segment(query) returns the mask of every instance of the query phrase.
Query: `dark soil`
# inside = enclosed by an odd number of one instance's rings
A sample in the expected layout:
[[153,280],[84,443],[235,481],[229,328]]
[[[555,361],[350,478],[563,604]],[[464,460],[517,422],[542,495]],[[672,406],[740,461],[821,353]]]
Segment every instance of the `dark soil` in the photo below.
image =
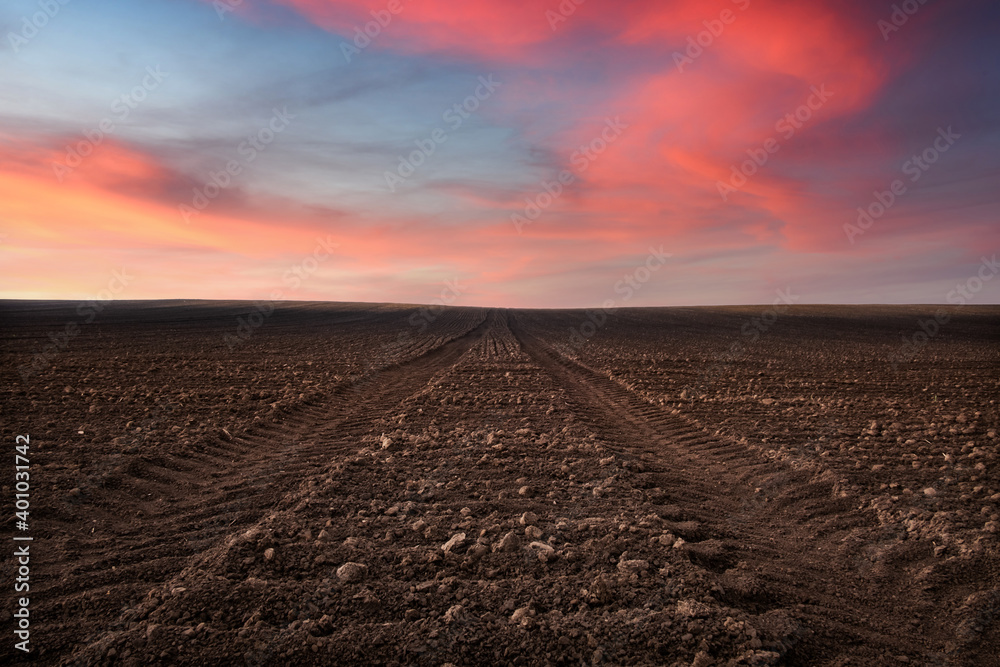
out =
[[248,665],[326,664],[965,665],[1000,665],[1000,442],[1000,307],[961,307],[921,348],[898,354],[936,307],[794,307],[774,317],[765,308],[625,309],[603,317],[581,311],[516,311],[383,305],[286,303],[251,320],[255,304],[232,302],[122,302],[109,304],[90,321],[73,303],[0,301],[3,433],[12,466],[3,481],[4,540],[15,533],[13,455],[15,435],[31,436],[31,654],[13,648],[13,560],[5,557],[3,664]]

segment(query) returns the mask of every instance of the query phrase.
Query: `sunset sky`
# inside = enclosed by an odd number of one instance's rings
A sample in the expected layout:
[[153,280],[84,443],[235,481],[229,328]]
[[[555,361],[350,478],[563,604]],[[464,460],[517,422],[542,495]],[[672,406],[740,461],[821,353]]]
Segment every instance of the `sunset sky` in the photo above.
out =
[[[440,0],[9,0],[0,5],[0,298],[92,298],[113,285],[115,298],[273,299],[429,303],[520,307],[594,307],[610,299],[620,306],[772,303],[777,289],[790,289],[802,303],[942,303],[957,284],[966,284],[1000,248],[1000,9],[995,2],[700,0],[566,0],[459,2]],[[999,279],[984,281],[975,303],[1000,303]],[[653,250],[670,257],[649,263]],[[621,289],[627,275],[636,289]]]

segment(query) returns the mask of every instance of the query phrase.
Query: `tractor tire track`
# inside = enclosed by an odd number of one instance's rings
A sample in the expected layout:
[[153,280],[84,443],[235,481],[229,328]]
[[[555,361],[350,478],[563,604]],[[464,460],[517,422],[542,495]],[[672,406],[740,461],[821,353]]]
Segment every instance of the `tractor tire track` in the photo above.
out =
[[[147,479],[132,480],[132,489],[141,488],[163,501],[137,501],[136,506],[144,515],[128,524],[70,539],[68,549],[74,567],[57,571],[42,570],[37,594],[39,615],[64,616],[81,609],[91,614],[111,592],[127,591],[129,598],[138,599],[187,568],[194,559],[260,520],[306,480],[322,472],[343,455],[357,450],[359,437],[368,434],[378,418],[451,367],[480,340],[491,325],[489,317],[461,335],[417,357],[384,368],[363,382],[343,384],[333,390],[326,405],[306,406],[288,420],[228,438],[222,437],[195,460],[170,460],[159,466],[150,466],[138,473]],[[50,651],[90,642],[108,628],[94,629],[67,619],[55,626],[45,639]],[[121,610],[108,608],[101,611],[113,617]]]
[[[566,391],[579,419],[625,452],[635,453],[646,465],[647,484],[665,490],[667,501],[707,526],[706,536],[724,542],[727,554],[705,558],[707,567],[720,571],[739,561],[747,565],[764,584],[766,607],[788,610],[802,626],[801,641],[784,657],[791,664],[849,664],[837,660],[880,661],[887,655],[910,653],[922,643],[924,664],[947,664],[942,648],[947,638],[943,629],[924,638],[899,632],[911,620],[899,614],[919,605],[919,600],[907,600],[909,581],[883,581],[881,590],[872,591],[870,583],[858,577],[843,554],[843,544],[850,539],[852,530],[868,528],[872,521],[852,507],[849,501],[834,499],[830,482],[760,457],[739,444],[718,439],[682,418],[650,403],[606,376],[563,356],[512,318],[512,329],[524,351]],[[780,485],[775,496],[762,501],[758,489]],[[831,514],[837,521],[825,521]]]

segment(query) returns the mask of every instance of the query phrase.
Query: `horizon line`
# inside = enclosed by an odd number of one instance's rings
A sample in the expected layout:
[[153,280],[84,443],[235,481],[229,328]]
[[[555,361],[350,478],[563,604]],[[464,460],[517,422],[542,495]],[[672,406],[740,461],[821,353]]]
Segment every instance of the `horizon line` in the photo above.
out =
[[[99,301],[105,304],[207,304],[251,304],[268,303],[276,305],[325,305],[390,306],[420,308],[465,308],[497,310],[554,311],[603,310],[609,312],[624,310],[743,308],[772,307],[774,303],[744,303],[680,305],[649,305],[637,306],[621,305],[606,307],[602,305],[584,306],[538,306],[528,307],[485,305],[428,303],[318,300],[221,299],[187,298],[119,299],[43,299],[8,297],[0,297],[0,305],[15,304],[82,304]],[[807,303],[781,304],[785,308],[841,307],[845,308],[858,307],[901,308],[907,307],[986,308],[1000,308],[1000,303],[949,303],[929,302],[907,303],[867,302],[811,302]]]

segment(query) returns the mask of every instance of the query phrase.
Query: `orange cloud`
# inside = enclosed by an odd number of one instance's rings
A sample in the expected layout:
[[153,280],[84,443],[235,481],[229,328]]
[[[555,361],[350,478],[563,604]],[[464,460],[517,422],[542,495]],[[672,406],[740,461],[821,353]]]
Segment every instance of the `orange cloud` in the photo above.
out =
[[[533,235],[552,234],[557,212],[565,213],[573,230],[582,231],[577,221],[604,216],[614,231],[588,228],[588,233],[618,239],[654,227],[676,234],[688,232],[714,210],[717,225],[728,221],[733,230],[758,241],[808,248],[828,241],[825,231],[814,238],[806,228],[816,225],[815,199],[805,195],[802,183],[762,168],[725,202],[719,197],[718,182],[727,182],[733,168],[771,137],[786,144],[796,139],[778,132],[778,121],[812,99],[814,89],[826,91],[821,107],[811,110],[810,122],[793,125],[800,132],[866,109],[888,77],[888,66],[875,50],[883,46],[869,22],[831,2],[803,4],[776,0],[734,0],[710,6],[701,1],[593,0],[577,5],[570,1],[452,3],[439,0],[393,4],[399,13],[389,13],[389,0],[279,0],[319,26],[351,39],[355,27],[383,18],[372,47],[414,53],[456,52],[504,66],[512,65],[503,103],[507,123],[521,124],[526,101],[535,106],[547,98],[568,113],[559,135],[538,138],[569,162],[573,147],[593,141],[603,116],[623,116],[630,128],[579,176],[579,181],[547,214],[550,230],[532,229]],[[569,69],[595,47],[595,39],[609,56],[607,96],[599,101],[574,102],[573,91],[522,66],[536,61]],[[615,66],[616,51],[635,51],[625,62],[633,63],[635,57],[659,59],[659,69]],[[734,203],[754,215],[730,215]],[[522,197],[515,197],[509,206],[520,209]],[[688,37],[701,45],[689,49]],[[547,79],[545,85],[537,85],[537,75]]]
[[[46,147],[62,144],[65,138],[32,143],[12,140],[0,160],[0,218],[9,237],[3,247],[6,269],[17,278],[6,283],[8,297],[53,294],[84,296],[87,284],[99,288],[109,270],[126,265],[144,276],[145,282],[137,280],[130,298],[199,297],[269,298],[275,289],[287,298],[382,300],[387,292],[418,302],[429,302],[441,289],[441,282],[455,278],[469,279],[470,293],[486,290],[485,281],[515,274],[510,258],[523,250],[522,240],[509,236],[498,243],[465,226],[444,230],[434,221],[417,218],[370,221],[365,224],[288,201],[257,199],[245,210],[211,205],[185,224],[177,205],[191,201],[186,179],[145,152],[118,142],[106,142],[59,182],[52,170],[53,161],[62,159],[63,151]],[[308,260],[320,239],[336,245],[335,258],[325,260],[320,271],[300,288],[289,290],[283,278],[289,270]],[[40,277],[34,267],[40,261],[48,267]]]
[[[363,32],[368,26],[368,34],[381,48],[415,52],[456,51],[512,61],[523,60],[526,47],[546,41],[553,33],[545,17],[545,3],[519,2],[459,3],[440,0],[278,0],[278,4],[291,7],[322,28],[333,31],[353,40],[358,29]],[[362,34],[359,41],[364,46],[366,36]]]
[[65,161],[63,151],[17,141],[0,162],[0,212],[23,244],[93,247],[154,247],[163,245],[218,250],[259,256],[269,250],[270,227],[266,224],[229,215],[209,208],[190,224],[184,223],[177,203],[163,197],[175,189],[181,178],[149,155],[117,142],[107,140],[69,172],[63,172],[61,183],[52,165]]
[[[629,88],[598,111],[620,116],[630,125],[620,138],[590,164],[583,175],[585,194],[579,197],[579,210],[607,216],[614,224],[637,232],[657,228],[671,234],[694,233],[709,218],[752,240],[802,249],[829,248],[837,232],[831,232],[823,199],[805,191],[805,184],[773,168],[791,156],[789,146],[808,132],[823,132],[822,125],[866,109],[887,79],[887,69],[872,52],[871,30],[820,6],[754,2],[743,13],[730,7],[732,22],[703,49],[699,57],[715,61],[683,62],[683,72],[672,61],[659,72],[634,79]],[[700,3],[675,3],[664,6],[646,5],[635,16],[643,18],[620,33],[619,39],[630,44],[678,44],[681,36],[706,31],[705,19],[714,20]],[[758,154],[767,140],[775,141],[779,152],[723,202],[718,183],[729,183],[733,168],[750,159],[748,150]],[[599,127],[591,121],[577,124],[566,136],[567,145],[586,144],[598,136]],[[824,156],[813,156],[812,165],[819,167]],[[664,47],[665,54],[678,47]]]

